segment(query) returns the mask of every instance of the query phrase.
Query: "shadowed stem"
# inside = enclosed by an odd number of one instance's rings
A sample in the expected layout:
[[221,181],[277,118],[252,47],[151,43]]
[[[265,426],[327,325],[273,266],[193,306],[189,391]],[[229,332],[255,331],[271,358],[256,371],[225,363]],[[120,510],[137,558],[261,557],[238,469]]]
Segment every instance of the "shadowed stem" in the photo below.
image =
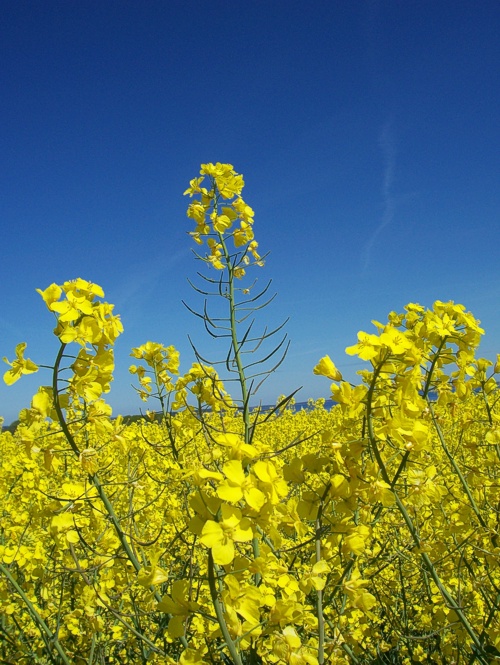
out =
[[[470,637],[478,653],[477,657],[484,665],[488,662],[482,643],[461,608],[442,582],[433,563],[427,553],[422,551],[422,546],[417,529],[397,492],[395,486],[392,489],[397,507],[403,518],[423,562],[449,608],[454,610],[460,622]],[[384,359],[375,369],[367,396],[367,422],[370,445],[383,479],[388,485],[392,484],[378,446],[373,427],[372,401],[377,380],[385,361]]]
[[216,588],[215,573],[215,566],[211,549],[209,549],[208,556],[208,578],[211,597],[214,608],[217,618],[225,643],[229,650],[234,665],[243,665],[238,651],[235,644],[230,635],[224,615],[223,609],[218,597],[218,593]]
[[[125,553],[137,572],[141,570],[142,566],[135,555],[120,524],[120,521],[115,512],[113,506],[108,497],[97,475],[98,474],[89,474],[89,479],[91,483],[96,489],[109,517]],[[76,442],[70,431],[61,408],[59,397],[58,384],[58,379],[60,363],[67,345],[61,342],[61,347],[57,356],[53,371],[53,396],[54,406],[60,426],[64,433],[69,444],[76,455],[80,456],[80,451]],[[157,601],[161,603],[161,594],[155,590],[153,595]],[[184,636],[179,639],[185,648],[188,648],[188,643]]]
[[6,567],[0,561],[0,571],[9,581],[16,591],[21,597],[38,628],[44,641],[51,659],[56,662],[52,655],[52,646],[55,649],[65,665],[71,665],[71,663],[55,635],[51,631],[32,603]]

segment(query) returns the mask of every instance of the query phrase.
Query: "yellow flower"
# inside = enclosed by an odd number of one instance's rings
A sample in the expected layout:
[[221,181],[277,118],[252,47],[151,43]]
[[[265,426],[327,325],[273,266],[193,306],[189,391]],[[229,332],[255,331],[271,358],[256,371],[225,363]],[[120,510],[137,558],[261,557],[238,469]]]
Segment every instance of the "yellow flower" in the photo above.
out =
[[[216,515],[220,508],[221,502],[218,497],[208,495],[205,491],[200,490],[196,493],[191,495],[189,502],[190,506],[196,513],[189,521],[189,527],[190,531],[198,536],[202,534],[203,528],[207,520],[211,520]],[[196,484],[201,475],[201,471],[194,476],[194,480]]]
[[27,346],[24,342],[17,345],[15,351],[17,358],[11,362],[5,357],[2,360],[12,367],[3,374],[4,382],[8,385],[12,385],[24,374],[30,374],[38,371],[38,366],[33,361],[24,358],[24,352]]
[[248,244],[248,251],[252,254],[254,258],[257,262],[261,260],[261,255],[257,252],[258,242],[254,240]]
[[84,470],[91,475],[95,474],[99,468],[99,463],[97,457],[97,451],[93,448],[88,448],[83,450],[80,454],[79,459]]
[[211,215],[211,219],[213,226],[214,230],[222,234],[231,227],[232,221],[227,214],[216,215],[218,214],[214,211]]
[[184,633],[184,623],[190,613],[196,612],[199,608],[199,603],[192,601],[188,599],[190,584],[188,580],[175,580],[172,586],[171,596],[164,596],[158,606],[158,610],[173,615],[168,624],[168,632],[171,638],[181,637]]
[[241,221],[240,227],[236,229],[233,234],[233,239],[234,243],[237,248],[242,246],[248,243],[254,239],[254,234],[251,225],[243,221]]
[[392,326],[386,326],[383,333],[381,334],[379,339],[382,344],[389,347],[389,348],[393,354],[397,355],[405,353],[412,345],[411,341],[405,335],[405,333]]
[[195,178],[190,181],[190,186],[184,193],[184,195],[190,194],[188,195],[191,197],[196,193],[202,193],[203,190],[200,186],[204,179],[204,177],[197,177],[199,178]]
[[324,376],[334,381],[342,381],[342,375],[328,355],[327,355],[320,359],[320,360],[313,370],[313,374]]
[[151,556],[151,565],[142,568],[137,575],[137,580],[139,584],[147,588],[153,585],[161,584],[169,579],[168,573],[157,565],[162,553],[158,551]]
[[496,361],[494,367],[494,373],[500,373],[500,354],[497,354],[496,359]]
[[288,492],[288,487],[286,481],[278,473],[274,464],[270,461],[259,460],[253,467],[253,471],[261,482],[261,486],[271,502],[274,505],[280,502],[282,497],[286,496]]
[[214,239],[210,238],[206,241],[210,249],[210,254],[207,258],[207,261],[211,263],[213,267],[219,270],[224,270],[225,264],[220,260],[223,256],[223,249],[221,244],[216,242]]
[[181,653],[179,660],[180,665],[204,665],[207,661],[203,660],[202,653],[201,655],[200,650],[196,650],[191,648],[187,648]]
[[236,210],[240,219],[247,224],[253,224],[254,210],[248,205],[245,202],[240,196],[232,203],[232,207]]
[[313,588],[318,591],[323,590],[326,584],[326,579],[322,575],[330,573],[330,567],[326,561],[322,559],[315,563],[312,567],[310,571],[302,575],[299,584],[302,591],[306,594],[310,593],[311,589]]
[[234,575],[227,575],[224,579],[224,584],[228,589],[222,593],[222,599],[227,612],[235,612],[245,619],[251,625],[255,625],[259,623],[260,617],[261,594],[258,588],[251,586],[243,587]]
[[365,550],[369,537],[372,535],[369,527],[361,524],[351,528],[348,534],[344,536],[342,550],[345,552],[351,552],[357,555],[361,555]]
[[92,302],[84,295],[80,295],[70,291],[67,295],[67,299],[60,302],[53,302],[49,307],[50,310],[59,314],[59,321],[66,322],[75,321],[80,318],[81,314],[91,315],[92,311]]
[[226,479],[217,489],[217,495],[223,500],[235,503],[244,498],[249,507],[259,512],[266,502],[266,497],[254,484],[255,478],[245,474],[242,464],[240,460],[231,460],[224,465],[223,469]]
[[279,663],[287,663],[291,665],[318,665],[318,660],[313,654],[313,650],[302,646],[300,638],[295,629],[291,626],[286,626],[283,630],[281,634],[277,634],[273,639],[272,643],[273,647],[273,655],[279,658]]
[[33,397],[31,404],[31,408],[38,412],[42,418],[46,418],[51,412],[53,408],[53,394],[52,387],[48,386],[41,386]]
[[379,480],[375,480],[370,486],[368,490],[368,495],[371,502],[379,502],[385,507],[392,506],[395,502],[395,497],[390,485],[386,482]]
[[364,360],[371,360],[378,354],[381,344],[380,338],[376,335],[367,333],[360,331],[357,336],[358,338],[358,343],[352,346],[346,347],[345,352],[349,355],[357,355]]
[[408,471],[407,480],[409,491],[407,501],[412,505],[419,507],[433,503],[438,504],[442,496],[446,493],[446,489],[435,482],[436,472],[436,468],[432,465],[425,469],[411,469]]
[[346,595],[348,596],[352,606],[361,610],[367,613],[376,603],[376,597],[364,589],[369,583],[369,581],[361,579],[359,570],[356,568],[353,572],[351,578],[343,584]]
[[95,296],[104,297],[104,291],[99,285],[77,277],[76,279],[67,281],[61,286],[66,294],[72,293],[77,297],[84,297],[91,301],[93,300]]
[[367,386],[359,385],[353,388],[348,382],[343,382],[338,386],[334,384],[331,385],[332,399],[340,404],[342,409],[343,410],[348,413],[349,417],[356,417],[363,411],[364,407],[363,401],[368,390]]
[[221,507],[221,519],[217,522],[212,520],[208,520],[203,527],[200,542],[206,546],[212,549],[213,558],[215,563],[222,565],[227,565],[233,561],[235,554],[234,542],[246,542],[252,540],[253,534],[250,522],[247,518],[242,518],[241,510],[224,503]]
[[222,197],[227,199],[239,195],[244,185],[243,177],[235,172],[231,164],[222,164],[218,162],[215,165],[211,163],[201,165],[201,175],[208,175],[213,178],[219,192]]
[[53,283],[44,290],[36,289],[36,290],[42,297],[48,308],[55,302],[58,301],[62,293],[62,290],[60,286],[54,283]]
[[198,225],[205,225],[205,219],[207,211],[206,207],[198,201],[194,201],[189,205],[187,213],[188,217],[195,220]]
[[232,459],[237,459],[239,460],[252,458],[256,456],[257,452],[254,446],[245,443],[241,437],[232,433],[224,433],[226,434],[221,434],[214,437],[215,442],[220,445],[230,449],[229,454]]

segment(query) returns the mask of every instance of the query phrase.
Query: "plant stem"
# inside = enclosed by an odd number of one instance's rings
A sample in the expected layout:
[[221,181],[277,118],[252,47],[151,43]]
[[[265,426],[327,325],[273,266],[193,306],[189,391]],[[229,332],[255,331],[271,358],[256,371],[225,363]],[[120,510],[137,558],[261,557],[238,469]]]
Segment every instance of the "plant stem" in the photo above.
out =
[[[426,552],[422,551],[422,545],[415,525],[394,487],[392,489],[397,507],[403,518],[423,562],[446,603],[456,614],[478,651],[478,657],[482,663],[487,663],[483,646],[480,640],[461,608],[443,584],[432,561]],[[385,362],[383,359],[374,371],[367,397],[367,421],[370,444],[384,481],[388,484],[392,484],[378,446],[373,426],[372,401],[377,379]]]
[[16,591],[21,597],[38,628],[47,647],[50,656],[53,661],[53,658],[51,652],[51,643],[57,652],[65,665],[71,665],[70,661],[57,638],[51,631],[32,603],[14,578],[11,574],[9,569],[7,568],[0,562],[0,572],[5,575]]
[[225,642],[231,655],[234,665],[242,665],[241,659],[235,644],[230,635],[225,619],[223,609],[218,597],[215,579],[215,566],[211,549],[210,548],[208,555],[208,578],[211,597],[214,608],[221,631]]

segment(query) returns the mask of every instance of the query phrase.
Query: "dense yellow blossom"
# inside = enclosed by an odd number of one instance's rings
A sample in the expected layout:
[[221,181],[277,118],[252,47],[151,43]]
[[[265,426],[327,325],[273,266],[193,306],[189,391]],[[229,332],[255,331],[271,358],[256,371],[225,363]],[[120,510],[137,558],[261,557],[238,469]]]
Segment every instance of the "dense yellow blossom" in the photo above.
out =
[[[105,399],[114,377],[113,347],[124,326],[100,286],[80,278],[38,290],[55,321],[59,350],[46,380],[20,415],[17,430],[0,434],[0,661],[11,663],[210,665],[313,665],[359,663],[489,663],[500,656],[500,394],[497,382],[500,365],[476,356],[483,328],[460,303],[437,301],[430,310],[412,302],[401,312],[390,312],[386,323],[374,321],[375,332],[361,332],[346,352],[367,362],[356,383],[345,381],[331,358],[325,354],[312,371],[330,380],[335,407],[326,409],[323,399],[298,412],[284,396],[269,412],[249,409],[236,323],[230,316],[231,347],[225,362],[211,364],[200,356],[184,371],[176,347],[149,341],[132,349],[137,393],[149,405],[145,417],[132,422],[113,415]],[[220,295],[234,307],[235,279],[246,278],[246,269],[263,264],[253,233],[253,211],[241,197],[244,180],[229,164],[202,164],[201,175],[190,181],[188,216],[195,221],[194,240],[208,247],[207,267],[223,271]],[[3,378],[8,385],[40,367],[24,356],[26,345],[21,343]],[[237,364],[242,397],[231,395],[223,371]],[[247,296],[252,286],[237,291]]]

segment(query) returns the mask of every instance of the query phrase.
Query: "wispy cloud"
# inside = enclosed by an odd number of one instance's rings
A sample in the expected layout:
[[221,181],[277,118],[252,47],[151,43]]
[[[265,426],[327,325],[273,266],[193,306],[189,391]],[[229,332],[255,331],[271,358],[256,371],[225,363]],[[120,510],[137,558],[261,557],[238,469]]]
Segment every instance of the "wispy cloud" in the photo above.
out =
[[364,275],[368,269],[371,259],[372,249],[377,239],[384,229],[391,224],[394,218],[396,206],[396,199],[393,193],[393,189],[396,159],[396,151],[394,135],[392,127],[392,119],[385,123],[380,134],[378,142],[382,152],[383,164],[383,171],[382,194],[383,208],[381,220],[369,238],[364,248],[363,253],[362,270]]
[[[116,289],[115,298],[121,309],[125,309],[134,310],[145,297],[149,297],[152,293],[160,291],[162,282],[167,276],[170,273],[191,254],[190,250],[188,248],[177,251],[167,258],[162,254],[155,256],[149,257],[132,268],[125,279]],[[139,311],[136,315],[140,316]]]

